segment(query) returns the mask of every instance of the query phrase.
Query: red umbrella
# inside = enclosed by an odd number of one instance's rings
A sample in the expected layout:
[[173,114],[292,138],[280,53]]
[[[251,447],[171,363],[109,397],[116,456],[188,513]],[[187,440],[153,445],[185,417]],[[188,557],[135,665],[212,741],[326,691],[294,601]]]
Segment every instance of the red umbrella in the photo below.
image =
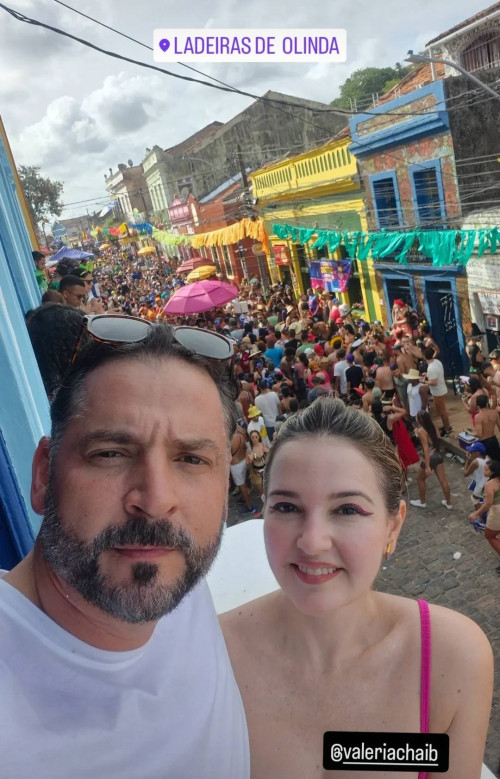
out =
[[165,314],[178,315],[187,315],[205,312],[229,302],[238,297],[238,291],[237,287],[226,282],[215,280],[204,280],[187,285],[179,289],[171,296],[164,309]]
[[175,272],[178,273],[186,272],[190,272],[198,267],[203,265],[210,264],[206,259],[200,256],[196,256],[182,262],[177,268]]

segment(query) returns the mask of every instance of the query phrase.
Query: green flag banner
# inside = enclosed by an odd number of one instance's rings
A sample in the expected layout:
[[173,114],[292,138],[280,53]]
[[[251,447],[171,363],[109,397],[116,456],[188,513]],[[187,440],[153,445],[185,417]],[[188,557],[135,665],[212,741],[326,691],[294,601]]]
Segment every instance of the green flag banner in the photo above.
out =
[[382,259],[390,255],[395,255],[395,259],[402,264],[407,263],[407,256],[410,249],[414,248],[431,258],[434,266],[441,267],[449,265],[466,265],[476,247],[478,258],[486,252],[495,253],[500,246],[500,230],[496,227],[487,229],[469,230],[416,230],[409,232],[392,231],[375,233],[324,230],[307,228],[280,223],[272,225],[274,234],[282,240],[290,239],[294,242],[303,244],[311,242],[310,249],[322,249],[326,244],[331,252],[335,251],[340,245],[344,245],[349,257],[364,260],[369,258]]

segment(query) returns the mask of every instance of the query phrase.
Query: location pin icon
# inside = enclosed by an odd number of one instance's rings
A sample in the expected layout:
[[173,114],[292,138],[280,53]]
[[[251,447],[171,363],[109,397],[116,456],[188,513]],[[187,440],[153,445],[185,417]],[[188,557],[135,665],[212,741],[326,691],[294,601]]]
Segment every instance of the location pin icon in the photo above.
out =
[[165,39],[160,40],[159,45],[163,52],[165,52],[169,49],[170,45],[170,41],[168,39],[164,38]]

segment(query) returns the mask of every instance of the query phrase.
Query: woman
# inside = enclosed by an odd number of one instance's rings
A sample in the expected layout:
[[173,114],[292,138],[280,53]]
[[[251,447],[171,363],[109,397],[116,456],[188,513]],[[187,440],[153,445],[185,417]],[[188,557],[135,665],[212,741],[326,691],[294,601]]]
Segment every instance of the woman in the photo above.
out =
[[464,394],[462,397],[462,401],[465,408],[471,415],[472,427],[474,423],[475,418],[478,412],[477,405],[477,397],[480,395],[484,395],[488,396],[488,392],[483,388],[479,379],[477,376],[470,376],[468,380],[464,385]]
[[469,521],[473,522],[481,517],[482,513],[488,511],[485,530],[485,537],[496,552],[500,555],[500,461],[491,461],[486,463],[484,469],[484,473],[488,480],[484,487],[484,502],[476,511],[469,515]]
[[[444,608],[372,590],[382,559],[393,554],[405,515],[401,468],[394,448],[372,418],[333,399],[319,399],[310,407],[286,420],[269,454],[264,479],[264,534],[269,563],[281,589],[223,615],[222,625],[246,711],[250,737],[252,779],[316,779],[324,776],[321,761],[324,731],[434,732],[450,735],[450,776],[454,779],[479,779],[489,715],[492,687],[492,654],[487,640],[478,626],[462,615]],[[376,775],[393,779],[417,779],[417,773],[383,771]],[[427,642],[429,612],[432,634],[430,647]],[[341,775],[354,779],[361,774],[347,771]],[[430,680],[425,673],[432,654]]]
[[251,481],[253,485],[257,490],[259,496],[262,495],[263,487],[263,474],[267,460],[269,449],[262,441],[260,433],[254,430],[249,435],[249,439],[251,448],[247,455],[247,462],[250,468]]
[[373,399],[371,406],[372,416],[382,428],[396,447],[403,472],[405,483],[408,483],[407,476],[407,468],[411,465],[419,462],[419,457],[404,423],[403,419],[406,414],[406,409],[396,405],[384,406],[380,399]]
[[425,481],[434,471],[439,481],[445,497],[441,502],[448,510],[452,510],[450,487],[446,477],[443,457],[441,453],[441,442],[434,425],[428,412],[421,411],[416,415],[415,431],[422,445],[423,457],[418,475],[418,483],[419,499],[410,501],[411,505],[418,508],[426,508],[426,488]]
[[306,399],[307,393],[306,372],[309,367],[309,361],[305,353],[299,352],[297,361],[294,366],[294,372],[295,376],[297,397],[300,402]]

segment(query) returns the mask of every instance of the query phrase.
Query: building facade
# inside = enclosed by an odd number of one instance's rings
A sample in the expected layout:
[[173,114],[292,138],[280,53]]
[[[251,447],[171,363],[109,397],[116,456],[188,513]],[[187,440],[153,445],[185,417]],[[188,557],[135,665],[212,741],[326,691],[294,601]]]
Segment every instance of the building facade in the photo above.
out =
[[[255,171],[250,177],[258,209],[270,237],[271,253],[268,258],[269,270],[273,280],[289,282],[297,293],[302,293],[314,284],[311,279],[311,264],[319,260],[352,260],[352,271],[346,291],[338,294],[339,299],[351,306],[361,301],[370,320],[382,319],[382,303],[371,260],[359,261],[350,256],[345,246],[331,250],[326,242],[321,248],[312,248],[317,237],[317,230],[367,231],[367,223],[363,195],[360,185],[356,160],[349,150],[350,141],[349,137],[340,137],[300,155],[291,156]],[[295,238],[284,238],[276,233],[276,225],[295,226],[312,230],[312,235],[300,233]]]
[[104,174],[105,184],[110,200],[117,203],[113,210],[117,218],[134,222],[137,214],[142,215],[141,221],[148,220],[152,210],[152,204],[150,194],[144,174],[143,165],[133,166],[130,160],[128,165],[120,163],[116,172],[109,168],[109,175]]

